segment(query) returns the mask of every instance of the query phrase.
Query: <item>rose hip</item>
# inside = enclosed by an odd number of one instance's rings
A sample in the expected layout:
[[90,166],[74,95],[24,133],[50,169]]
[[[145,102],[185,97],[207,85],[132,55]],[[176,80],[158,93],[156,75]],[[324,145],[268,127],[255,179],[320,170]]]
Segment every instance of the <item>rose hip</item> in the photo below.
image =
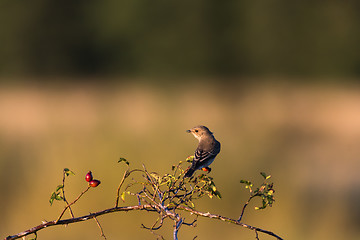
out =
[[97,187],[101,182],[100,181],[95,179],[96,180],[91,180],[89,183],[90,186],[93,187]]
[[90,171],[86,174],[85,179],[88,183],[89,182],[93,180],[92,172]]

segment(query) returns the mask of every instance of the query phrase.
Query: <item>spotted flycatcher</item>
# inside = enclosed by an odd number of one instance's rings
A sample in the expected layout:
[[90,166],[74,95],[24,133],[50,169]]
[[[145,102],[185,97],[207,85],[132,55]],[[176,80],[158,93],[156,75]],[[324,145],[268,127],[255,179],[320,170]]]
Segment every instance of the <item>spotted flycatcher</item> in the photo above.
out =
[[220,151],[220,143],[215,138],[212,132],[205,126],[200,126],[194,127],[186,132],[192,133],[196,139],[198,139],[199,143],[195,153],[193,161],[191,167],[187,169],[184,177],[191,177],[195,171],[204,168],[208,171],[212,171],[208,167],[214,160],[217,155]]

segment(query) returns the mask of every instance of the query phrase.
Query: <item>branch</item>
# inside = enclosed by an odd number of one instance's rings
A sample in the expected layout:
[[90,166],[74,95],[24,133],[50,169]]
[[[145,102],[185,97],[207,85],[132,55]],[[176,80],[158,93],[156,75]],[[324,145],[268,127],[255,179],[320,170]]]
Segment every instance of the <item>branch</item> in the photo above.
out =
[[281,237],[270,231],[266,230],[256,227],[243,223],[240,222],[234,219],[233,219],[219,215],[213,214],[208,213],[210,212],[205,213],[183,206],[178,206],[178,209],[182,210],[187,211],[198,216],[206,217],[209,218],[216,219],[227,222],[242,226],[248,229],[253,230],[257,233],[257,232],[261,232],[268,235],[272,236],[278,239],[279,240],[284,240]]
[[[272,176],[261,173],[265,180],[261,187],[253,191],[252,188],[253,184],[249,181],[241,180],[240,182],[246,184],[246,187],[250,189],[250,197],[243,207],[239,220],[237,220],[219,215],[208,213],[200,212],[196,210],[193,201],[204,196],[221,198],[221,194],[216,187],[212,177],[202,174],[194,178],[188,179],[183,178],[184,172],[180,166],[180,161],[177,168],[173,167],[174,172],[181,171],[178,175],[165,174],[163,177],[155,172],[148,172],[143,164],[143,169],[126,170],[120,182],[116,192],[115,207],[110,208],[83,216],[75,218],[72,212],[71,206],[77,202],[91,187],[96,187],[101,182],[98,180],[89,180],[87,174],[85,180],[90,183],[73,202],[69,203],[65,198],[64,184],[65,176],[73,172],[68,169],[64,169],[63,185],[59,185],[51,195],[50,204],[55,200],[64,200],[67,204],[59,216],[56,220],[43,223],[18,234],[6,237],[5,240],[24,238],[31,233],[37,235],[38,231],[51,226],[64,225],[94,219],[98,226],[101,232],[101,236],[106,239],[102,228],[96,217],[114,212],[140,210],[158,213],[158,218],[151,228],[142,226],[163,239],[163,237],[153,232],[162,227],[165,219],[170,219],[174,221],[173,236],[174,240],[178,240],[178,232],[182,225],[194,226],[199,216],[223,221],[241,226],[255,232],[256,239],[259,239],[258,234],[260,232],[268,235],[274,237],[279,240],[283,240],[281,237],[270,231],[249,225],[241,222],[245,210],[249,203],[253,198],[258,196],[262,198],[262,205],[256,209],[263,209],[271,205],[275,200],[273,195],[274,191],[273,184],[265,181]],[[133,180],[125,189],[121,196],[122,200],[125,201],[125,193],[137,198],[139,205],[123,207],[119,207],[120,191],[126,180],[133,172],[143,173],[141,175],[142,181]],[[195,215],[195,220],[190,223],[186,223],[184,218],[179,211],[188,212]],[[127,190],[135,185],[143,186],[141,190],[129,191]],[[66,219],[61,219],[66,211],[69,210],[72,218]],[[128,166],[129,164],[126,159],[120,158],[119,162],[125,161]],[[62,188],[62,198],[59,191]],[[97,181],[95,185],[91,183]]]
[[103,231],[103,229],[101,225],[95,216],[94,219],[99,228],[101,233],[100,234],[101,237],[104,237],[105,240],[107,239]]
[[[84,221],[95,218],[95,217],[115,212],[138,210],[154,211],[161,212],[161,211],[157,205],[145,204],[147,205],[139,205],[123,207],[115,207],[107,209],[80,217],[67,219],[56,221],[52,221],[46,222],[35,227],[29,229],[18,234],[6,237],[5,240],[11,240],[16,239],[32,234],[37,233],[38,231],[51,226],[64,225]],[[243,227],[255,231],[255,233],[260,232],[274,237],[280,240],[284,239],[270,231],[266,230],[246,224],[240,222],[234,219],[215,214],[205,213],[183,206],[177,206],[177,209],[182,210],[189,212],[198,216],[210,218],[212,219],[216,219],[227,222],[242,226]],[[183,222],[178,221],[174,230],[174,236],[177,232],[179,228]]]
[[144,172],[143,170],[137,169],[136,169],[129,171],[129,169],[127,169],[124,173],[122,180],[121,180],[117,189],[117,193],[116,198],[115,207],[118,207],[119,200],[120,194],[120,190],[126,178],[127,178],[134,172]]
[[155,211],[156,207],[158,206],[148,205],[135,205],[137,206],[117,207],[111,208],[101,211],[82,216],[82,217],[73,218],[56,221],[57,220],[46,222],[45,222],[35,227],[29,229],[18,234],[6,237],[5,240],[9,240],[16,239],[26,236],[30,234],[37,233],[38,231],[51,226],[64,225],[66,225],[78,222],[85,221],[95,218],[95,217],[114,212],[126,211],[138,210]]
[[64,191],[65,185],[65,181],[66,171],[63,171],[63,175],[62,184],[63,185],[62,189],[63,199],[67,205],[69,209],[71,217],[74,218],[74,215],[69,203],[66,198],[65,195],[65,189]]
[[74,201],[66,206],[56,221],[57,222],[59,221],[65,212],[67,208],[70,208],[70,206],[76,203],[82,196],[84,194],[90,189],[90,186],[88,186]]
[[125,180],[129,175],[129,173],[127,169],[124,173],[123,177],[117,189],[117,193],[115,207],[118,207],[119,200],[119,196],[121,187],[123,184]]
[[253,195],[255,196],[250,196],[250,198],[248,200],[244,205],[240,216],[238,220],[236,221],[240,222],[241,221],[244,214],[246,208],[252,199],[256,196],[258,195]]
[[174,240],[178,240],[178,232],[183,222],[183,219],[180,218],[179,220],[175,221],[174,230],[173,234]]

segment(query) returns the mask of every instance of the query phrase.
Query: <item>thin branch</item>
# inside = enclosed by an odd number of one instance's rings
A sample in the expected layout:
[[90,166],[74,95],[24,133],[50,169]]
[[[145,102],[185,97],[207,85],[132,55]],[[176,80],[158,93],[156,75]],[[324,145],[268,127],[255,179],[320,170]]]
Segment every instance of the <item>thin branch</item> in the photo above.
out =
[[9,236],[5,238],[5,240],[9,240],[21,238],[30,234],[36,233],[40,230],[53,226],[70,224],[78,222],[86,221],[95,217],[114,212],[126,211],[138,210],[155,211],[156,206],[150,205],[139,205],[141,206],[135,205],[137,206],[117,207],[111,208],[101,211],[82,216],[82,217],[73,218],[56,221],[57,220],[46,222],[22,232],[15,235]]
[[158,187],[158,184],[157,184],[153,182],[153,178],[150,173],[146,170],[146,168],[144,164],[142,164],[142,165],[144,169],[144,173],[146,174],[148,182],[150,183],[154,191],[153,197],[153,201],[154,199],[155,201],[156,193],[158,193],[158,195],[161,201],[161,196],[162,194]]
[[69,209],[70,214],[73,219],[74,217],[74,215],[72,210],[70,206],[68,201],[67,200],[65,196],[65,189],[64,191],[65,187],[65,179],[66,173],[67,172],[63,171],[63,179],[62,181],[63,185],[62,189],[63,199],[66,203]]
[[256,239],[259,240],[257,229],[256,231],[255,229]]
[[178,240],[178,232],[183,222],[183,220],[184,219],[180,218],[179,219],[175,221],[174,230],[173,234],[174,240]]
[[162,235],[161,235],[151,230],[150,231],[155,237],[156,235],[156,239],[166,240],[165,239]]
[[258,195],[253,195],[255,196],[250,196],[250,197],[246,203],[244,205],[240,216],[238,220],[236,220],[240,222],[241,221],[245,210],[249,203],[252,199],[253,198]]
[[[153,226],[149,228],[150,227],[147,227],[143,224],[140,225],[145,229],[152,231],[154,230],[158,230],[163,226],[164,220],[167,216],[161,216],[161,219],[158,218],[153,225]],[[155,227],[158,222],[159,224],[159,226],[157,227]],[[160,219],[160,224],[159,222]]]
[[138,201],[138,205],[141,205],[141,200],[140,195],[142,192],[142,191],[138,193],[136,193],[136,196]]
[[132,173],[138,171],[143,172],[143,170],[137,169],[136,169],[129,171],[129,169],[127,169],[124,173],[122,180],[121,180],[117,189],[117,193],[116,198],[115,207],[118,207],[120,192],[120,190],[126,178],[130,176]]
[[123,184],[125,180],[129,175],[129,173],[127,169],[124,173],[122,180],[121,180],[119,185],[117,189],[117,193],[115,207],[118,207],[119,199],[119,195],[121,187]]
[[174,214],[169,211],[169,210],[159,203],[158,203],[151,198],[146,192],[146,189],[144,189],[143,192],[147,199],[149,199],[151,203],[152,202],[156,207],[157,205],[157,209],[159,209],[159,213],[161,213],[161,210],[167,215],[171,217],[174,217]]
[[[5,240],[17,239],[34,233],[36,237],[38,231],[51,226],[64,225],[88,220],[93,218],[100,229],[102,237],[106,238],[99,222],[96,217],[114,212],[140,210],[157,213],[158,217],[151,227],[145,227],[142,223],[142,227],[149,230],[154,234],[163,238],[162,236],[153,232],[162,227],[166,218],[173,220],[174,222],[173,236],[174,240],[178,240],[178,234],[179,230],[183,224],[189,226],[195,226],[198,216],[216,219],[241,226],[255,232],[256,239],[259,240],[258,232],[272,236],[279,240],[283,240],[281,237],[270,231],[249,225],[241,222],[245,210],[249,203],[256,195],[250,197],[243,207],[241,214],[238,220],[215,214],[201,212],[194,209],[193,200],[200,198],[205,195],[213,196],[206,188],[213,186],[212,178],[210,178],[210,183],[206,184],[203,180],[198,181],[197,177],[191,181],[184,180],[184,178],[180,178],[181,175],[174,181],[166,175],[161,178],[157,173],[153,172],[149,173],[143,164],[143,169],[126,170],[120,182],[116,192],[116,196],[115,207],[106,209],[101,211],[75,218],[72,212],[71,206],[77,202],[90,188],[89,185],[73,202],[69,203],[65,198],[65,192],[62,188],[63,198],[67,205],[63,210],[57,220],[46,222],[15,235],[6,237]],[[137,198],[138,205],[123,207],[119,207],[120,191],[125,181],[133,172],[142,172],[143,182],[139,181],[135,181],[126,187],[124,191],[136,184],[142,185],[142,190],[134,192],[126,192]],[[188,212],[194,215],[195,219],[191,222],[185,222],[185,218],[179,213],[179,210]],[[72,218],[61,220],[67,209],[69,209]],[[63,187],[65,182],[65,174],[64,172],[63,183]],[[175,172],[182,169],[178,167]],[[169,188],[163,190],[165,185]]]
[[256,231],[261,232],[268,235],[272,236],[278,239],[279,240],[284,240],[281,237],[270,231],[266,230],[256,227],[243,223],[240,222],[234,219],[233,219],[219,215],[213,214],[208,213],[210,212],[205,213],[183,206],[178,206],[178,209],[182,210],[187,211],[196,215],[213,219],[217,219],[222,221],[229,222],[234,224],[239,225],[245,228]]
[[[159,206],[155,205],[148,204],[146,205],[139,205],[123,207],[117,207],[106,209],[105,210],[89,214],[81,217],[66,219],[63,220],[46,222],[18,234],[6,237],[5,240],[9,240],[16,239],[32,234],[38,231],[51,226],[61,225],[65,225],[78,222],[85,221],[101,215],[108,214],[114,212],[138,210],[155,211],[160,212]],[[274,237],[280,240],[284,239],[270,231],[266,230],[246,224],[230,218],[215,214],[205,213],[183,206],[178,206],[177,209],[182,210],[189,212],[198,216],[221,220],[222,221],[232,223],[254,231],[263,233]],[[180,227],[180,223],[178,218],[177,223],[178,227]],[[167,215],[169,212],[172,216],[174,214],[167,211]]]
[[88,186],[74,201],[66,206],[56,221],[57,222],[59,221],[65,212],[68,207],[69,209],[69,207],[77,202],[83,194],[85,194],[90,188],[90,186]]
[[105,240],[107,239],[103,231],[103,229],[101,225],[97,219],[95,215],[94,219],[97,224],[99,228],[101,233],[101,237],[104,237]]
[[197,221],[198,215],[196,215],[196,218],[190,223],[186,223],[184,220],[183,224],[188,226],[195,227],[196,227],[196,224],[195,224]]

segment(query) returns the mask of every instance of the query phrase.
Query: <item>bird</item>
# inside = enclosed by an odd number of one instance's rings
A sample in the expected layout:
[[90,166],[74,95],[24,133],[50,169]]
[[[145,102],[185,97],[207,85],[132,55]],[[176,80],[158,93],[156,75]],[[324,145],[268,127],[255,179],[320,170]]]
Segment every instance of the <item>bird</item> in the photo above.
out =
[[212,170],[208,166],[214,161],[215,157],[219,154],[221,146],[220,142],[216,140],[212,132],[206,126],[200,125],[192,128],[186,131],[187,132],[192,134],[199,142],[198,146],[195,151],[194,158],[192,164],[186,171],[184,177],[191,177],[196,170],[203,169],[209,172]]

